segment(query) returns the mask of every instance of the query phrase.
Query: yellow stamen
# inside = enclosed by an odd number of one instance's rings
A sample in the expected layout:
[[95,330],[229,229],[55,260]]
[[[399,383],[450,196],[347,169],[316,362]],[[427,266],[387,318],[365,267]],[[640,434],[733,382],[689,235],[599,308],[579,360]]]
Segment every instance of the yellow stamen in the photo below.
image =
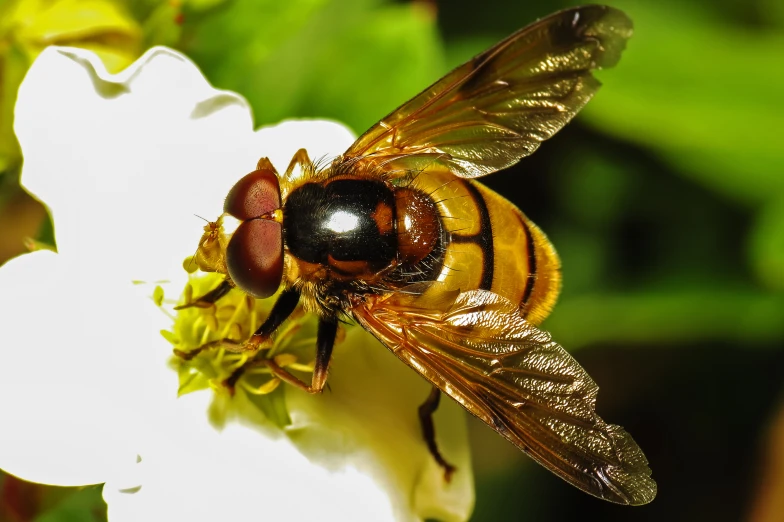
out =
[[307,372],[313,372],[315,367],[315,360],[306,364],[296,363],[291,364],[287,367],[293,370]]
[[297,359],[295,355],[288,353],[283,354],[279,354],[274,357],[274,361],[281,367],[286,367],[296,363]]
[[243,382],[240,383],[243,389],[250,393],[254,395],[266,395],[272,392],[277,389],[281,381],[276,378],[272,378],[260,386],[255,388]]
[[163,288],[159,285],[156,285],[153,292],[153,301],[155,302],[156,306],[161,306],[163,302],[164,298],[164,292]]

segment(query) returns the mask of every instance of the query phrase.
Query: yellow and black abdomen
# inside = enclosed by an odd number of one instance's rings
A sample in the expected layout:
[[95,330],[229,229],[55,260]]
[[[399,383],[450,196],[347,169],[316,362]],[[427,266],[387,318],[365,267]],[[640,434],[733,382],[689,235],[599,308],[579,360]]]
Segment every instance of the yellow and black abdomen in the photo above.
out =
[[476,182],[457,177],[446,171],[429,171],[415,178],[412,186],[430,196],[437,208],[443,226],[446,230],[442,267],[435,279],[444,284],[441,289],[465,291],[476,289],[490,290],[520,305],[529,321],[539,324],[549,313],[557,298],[560,288],[560,264],[557,254],[544,233],[510,202],[498,194]]

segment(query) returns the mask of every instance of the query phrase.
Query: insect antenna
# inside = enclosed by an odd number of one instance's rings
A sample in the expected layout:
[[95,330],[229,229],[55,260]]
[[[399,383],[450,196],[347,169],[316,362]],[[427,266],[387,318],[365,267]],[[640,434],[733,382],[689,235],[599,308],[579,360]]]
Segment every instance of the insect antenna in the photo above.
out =
[[[200,249],[201,243],[196,249],[193,255],[189,257],[190,261],[188,263],[186,267],[186,271],[190,272],[195,262],[195,259],[198,253],[199,247]],[[194,216],[204,221],[209,225],[213,223],[209,220],[199,215],[194,213]]]

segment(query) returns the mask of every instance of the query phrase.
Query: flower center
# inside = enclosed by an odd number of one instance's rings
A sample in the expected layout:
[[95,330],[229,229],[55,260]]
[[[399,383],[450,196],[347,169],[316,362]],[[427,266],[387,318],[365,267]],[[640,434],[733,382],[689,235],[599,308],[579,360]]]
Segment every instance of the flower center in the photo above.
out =
[[[267,316],[275,299],[256,299],[234,288],[214,303],[199,303],[198,298],[217,288],[223,280],[223,276],[213,273],[197,272],[189,275],[189,281],[179,302],[171,331],[165,330],[160,333],[173,345],[173,356],[169,363],[177,371],[179,379],[179,395],[210,388],[218,395],[233,397],[238,393],[243,394],[272,421],[283,427],[290,423],[285,406],[280,380],[271,374],[265,360],[274,359],[276,363],[294,373],[301,373],[304,380],[309,381],[313,368],[313,348],[316,342],[317,319],[299,309],[278,330],[271,340],[251,349],[243,344],[254,332]],[[163,289],[157,287],[153,298],[160,307],[164,304]]]

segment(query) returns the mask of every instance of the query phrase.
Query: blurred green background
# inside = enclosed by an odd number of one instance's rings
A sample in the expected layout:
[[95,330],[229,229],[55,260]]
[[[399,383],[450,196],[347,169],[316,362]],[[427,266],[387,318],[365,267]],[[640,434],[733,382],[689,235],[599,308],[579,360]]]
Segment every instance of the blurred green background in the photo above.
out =
[[[564,295],[545,327],[578,358],[601,387],[598,410],[607,421],[625,426],[645,451],[659,486],[659,497],[647,507],[626,508],[604,503],[574,489],[537,466],[479,421],[470,422],[477,486],[476,521],[535,520],[784,520],[784,191],[784,3],[780,0],[640,0],[606,2],[624,9],[635,22],[635,34],[617,68],[599,73],[605,87],[573,123],[517,166],[482,180],[510,199],[545,230],[563,258]],[[241,92],[253,106],[258,126],[293,117],[324,117],[342,120],[359,133],[455,66],[532,20],[573,4],[561,1],[455,0],[408,2],[373,0],[136,0],[0,0],[0,255],[0,262],[22,251],[24,237],[51,238],[44,211],[17,187],[21,160],[12,129],[13,104],[17,86],[34,57],[48,44],[75,45],[98,51],[112,70],[122,69],[152,45],[169,45],[188,54],[216,86]],[[0,474],[0,521],[96,521],[104,519],[99,487],[75,490],[34,486]]]

